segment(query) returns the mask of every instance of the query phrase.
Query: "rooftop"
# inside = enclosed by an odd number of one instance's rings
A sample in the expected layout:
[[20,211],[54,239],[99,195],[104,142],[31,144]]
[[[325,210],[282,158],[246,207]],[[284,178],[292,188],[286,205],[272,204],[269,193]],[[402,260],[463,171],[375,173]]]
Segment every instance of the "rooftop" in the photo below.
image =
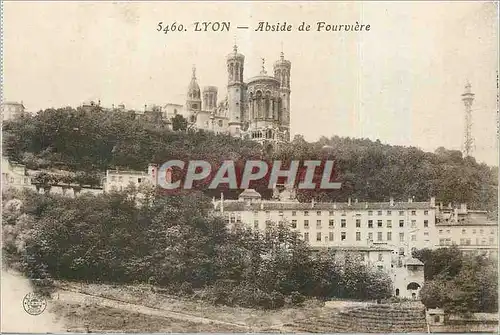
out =
[[[394,202],[392,206],[390,202],[381,202],[369,203],[365,202],[361,203],[334,203],[326,203],[322,202],[314,203],[310,202],[306,203],[275,201],[263,201],[247,204],[246,202],[237,200],[224,200],[224,210],[229,211],[234,211],[283,210],[327,210],[331,211],[338,210],[357,210],[361,211],[366,210],[379,210],[383,209],[390,210],[432,209],[429,202]],[[220,201],[215,208],[220,208]]]

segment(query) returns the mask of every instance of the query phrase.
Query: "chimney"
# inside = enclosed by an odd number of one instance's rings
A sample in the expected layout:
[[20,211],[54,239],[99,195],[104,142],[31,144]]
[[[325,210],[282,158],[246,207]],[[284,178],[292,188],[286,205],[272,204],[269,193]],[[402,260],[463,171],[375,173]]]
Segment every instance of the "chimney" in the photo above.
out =
[[450,209],[452,209],[452,205],[450,202],[448,205],[449,210]]
[[348,201],[348,206],[351,206],[351,199],[349,196]]
[[456,222],[460,221],[458,219],[458,208],[455,208],[454,211],[454,217]]
[[369,208],[368,207],[368,202],[365,202],[365,209]]
[[431,197],[430,200],[430,205],[431,207],[435,207],[436,205],[436,201],[435,203],[436,198],[435,197]]
[[392,197],[390,197],[390,206],[393,207],[394,205],[394,198]]
[[408,197],[408,203],[412,203],[413,198],[412,200],[411,196],[409,199]]
[[335,200],[333,207],[335,209],[337,209],[337,204]]
[[443,204],[441,201],[439,207],[441,209],[443,209]]
[[467,204],[461,204],[460,206],[461,212],[466,213],[467,213]]
[[312,198],[311,201],[311,208],[314,208],[315,202],[314,198]]
[[259,209],[264,210],[264,204],[261,200],[260,207],[261,208]]
[[358,203],[358,199],[356,197],[355,202],[356,205]]

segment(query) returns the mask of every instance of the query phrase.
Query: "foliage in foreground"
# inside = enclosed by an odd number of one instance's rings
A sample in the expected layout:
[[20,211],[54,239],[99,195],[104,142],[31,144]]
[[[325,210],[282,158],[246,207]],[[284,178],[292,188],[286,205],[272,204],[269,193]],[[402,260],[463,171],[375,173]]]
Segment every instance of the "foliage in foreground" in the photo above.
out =
[[[15,266],[32,278],[49,278],[94,282],[131,283],[135,282],[152,283],[166,287],[178,287],[181,293],[189,295],[201,287],[205,293],[201,298],[220,304],[279,309],[287,298],[296,304],[302,304],[304,297],[368,299],[380,299],[390,296],[392,290],[390,277],[351,258],[339,263],[332,254],[313,255],[308,245],[284,224],[275,224],[264,233],[242,228],[228,229],[221,218],[209,215],[210,202],[198,192],[167,197],[156,197],[151,194],[140,200],[142,206],[138,206],[137,193],[131,192],[105,194],[97,196],[88,195],[73,199],[50,195],[41,195],[29,192],[19,195],[5,197],[3,216],[4,256],[11,266]],[[22,198],[22,202],[13,198]]]
[[457,247],[433,250],[423,249],[415,252],[414,256],[424,262],[426,282],[421,292],[422,301],[427,308],[443,308],[446,312],[455,313],[467,313],[484,312],[491,313],[498,312],[498,270],[497,265],[494,261],[483,256],[464,256]]

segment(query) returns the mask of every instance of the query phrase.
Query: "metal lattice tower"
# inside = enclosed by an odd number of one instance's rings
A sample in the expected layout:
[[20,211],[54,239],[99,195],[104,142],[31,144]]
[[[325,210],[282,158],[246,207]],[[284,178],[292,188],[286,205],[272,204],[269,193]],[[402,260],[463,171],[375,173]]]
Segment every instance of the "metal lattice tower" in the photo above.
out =
[[467,81],[465,87],[465,91],[462,95],[462,100],[465,106],[465,124],[464,137],[463,152],[463,156],[466,157],[471,155],[474,149],[474,139],[472,135],[472,105],[474,98],[475,94],[471,93],[471,84]]

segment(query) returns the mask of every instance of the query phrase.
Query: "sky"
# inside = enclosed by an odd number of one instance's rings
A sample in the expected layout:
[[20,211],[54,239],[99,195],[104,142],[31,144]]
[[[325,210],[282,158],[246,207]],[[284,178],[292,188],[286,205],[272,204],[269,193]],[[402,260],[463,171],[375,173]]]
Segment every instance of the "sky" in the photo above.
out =
[[[220,101],[226,94],[227,77],[226,58],[236,41],[239,51],[245,55],[245,79],[259,74],[264,57],[267,72],[272,74],[272,65],[282,51],[291,64],[291,134],[301,134],[309,141],[334,135],[371,139],[394,145],[416,146],[429,152],[439,147],[461,150],[464,136],[464,107],[461,97],[466,81],[470,81],[475,98],[473,106],[473,132],[476,160],[498,166],[497,112],[498,30],[497,6],[491,2],[238,2],[228,3],[206,2],[7,2],[3,3],[4,14],[3,53],[3,100],[22,101],[30,112],[51,107],[76,106],[89,99],[100,100],[105,107],[122,103],[129,108],[143,109],[145,104],[184,103],[194,63],[200,86],[218,86]],[[356,32],[314,31],[318,21],[334,24],[370,24],[370,31]],[[196,21],[229,21],[232,27],[226,32],[195,32],[193,28]],[[291,32],[260,32],[254,30],[262,20],[273,24],[286,22],[294,27]],[[163,33],[157,31],[158,22],[183,24],[188,31]],[[311,31],[299,32],[295,29],[303,22],[311,25]],[[245,31],[236,26],[249,26]]]

